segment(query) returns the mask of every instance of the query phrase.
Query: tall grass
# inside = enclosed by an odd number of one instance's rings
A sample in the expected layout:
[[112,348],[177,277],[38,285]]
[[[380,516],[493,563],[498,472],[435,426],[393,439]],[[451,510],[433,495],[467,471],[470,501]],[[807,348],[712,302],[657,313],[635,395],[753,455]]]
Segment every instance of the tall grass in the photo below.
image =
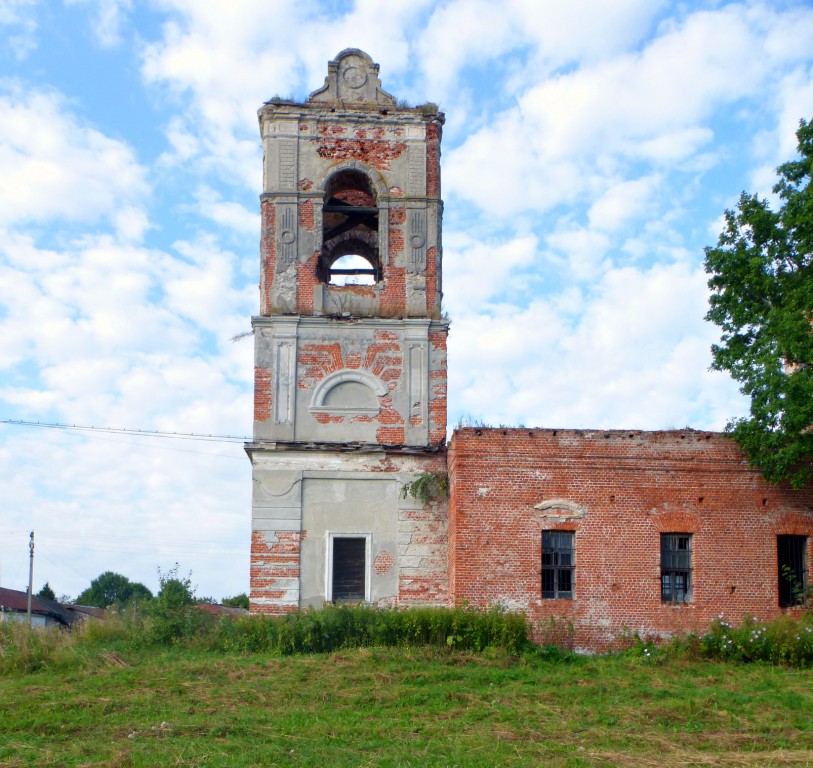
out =
[[0,673],[92,664],[96,660],[111,661],[111,655],[129,650],[177,646],[226,652],[258,652],[282,655],[325,652],[350,648],[377,646],[437,646],[462,650],[481,651],[492,646],[516,654],[529,644],[524,616],[495,610],[420,608],[397,610],[381,610],[366,606],[339,606],[293,613],[278,617],[214,617],[191,606],[166,610],[152,610],[145,618],[112,613],[103,621],[89,620],[69,630],[54,628],[40,629],[17,623],[0,623]]
[[516,653],[528,646],[528,634],[524,616],[495,610],[417,608],[401,610],[381,610],[366,606],[337,606],[293,613],[280,617],[246,617],[221,624],[215,639],[219,647],[225,650],[265,651],[283,654],[323,652],[367,646],[441,646],[464,650],[481,651],[491,646]]
[[[277,655],[317,653],[364,647],[413,647],[424,646],[476,652],[495,647],[515,656],[532,648],[524,615],[495,610],[423,608],[383,610],[361,605],[328,607],[320,610],[305,610],[276,617],[214,617],[191,606],[168,610],[155,610],[143,617],[111,613],[104,621],[88,620],[68,631],[57,628],[31,628],[25,624],[0,621],[0,674],[48,669],[77,668],[119,663],[128,651],[176,647],[227,653],[263,653]],[[639,643],[633,651],[648,660],[665,662],[672,658],[709,659],[737,662],[764,662],[805,668],[813,666],[813,612],[809,611],[764,622],[748,617],[736,625],[720,617],[704,635],[683,635],[657,647],[652,643]]]

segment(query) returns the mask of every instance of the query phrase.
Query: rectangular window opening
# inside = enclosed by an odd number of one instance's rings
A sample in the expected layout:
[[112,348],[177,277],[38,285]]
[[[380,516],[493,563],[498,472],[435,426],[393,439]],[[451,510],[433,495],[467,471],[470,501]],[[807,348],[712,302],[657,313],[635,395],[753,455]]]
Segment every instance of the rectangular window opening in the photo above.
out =
[[328,599],[335,603],[344,602],[360,602],[367,600],[367,562],[368,536],[337,536],[333,535],[331,541],[329,572],[329,592]]
[[575,574],[575,533],[568,531],[542,531],[542,599],[573,599]]
[[679,604],[691,602],[692,598],[692,535],[684,533],[661,533],[661,602]]
[[779,586],[779,603],[781,607],[786,607],[803,604],[808,584],[806,551],[807,547],[807,537],[798,535],[777,535],[777,554]]

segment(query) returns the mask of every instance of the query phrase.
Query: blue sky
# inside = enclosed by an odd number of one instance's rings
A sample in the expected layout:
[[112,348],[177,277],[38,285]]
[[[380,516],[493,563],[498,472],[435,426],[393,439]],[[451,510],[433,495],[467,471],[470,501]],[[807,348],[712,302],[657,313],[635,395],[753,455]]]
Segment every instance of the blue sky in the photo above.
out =
[[[744,189],[770,196],[775,166],[794,155],[797,121],[813,116],[813,6],[808,2],[710,2],[501,0],[251,1],[225,3],[196,0],[0,0],[0,419],[239,436],[251,434],[252,339],[231,340],[247,331],[257,306],[260,148],[255,110],[275,94],[303,100],[324,81],[327,62],[345,47],[363,48],[379,63],[384,89],[413,103],[436,101],[446,113],[443,154],[445,308],[452,320],[449,360],[450,425],[467,418],[494,424],[585,428],[720,428],[747,408],[732,381],[708,370],[715,329],[703,321],[707,301],[702,248],[715,243],[724,212]],[[0,585],[25,588],[29,530],[36,531],[35,589],[48,580],[58,594],[76,595],[105,569],[157,587],[157,568],[191,570],[199,594],[219,598],[247,590],[251,472],[242,445],[0,425]]]

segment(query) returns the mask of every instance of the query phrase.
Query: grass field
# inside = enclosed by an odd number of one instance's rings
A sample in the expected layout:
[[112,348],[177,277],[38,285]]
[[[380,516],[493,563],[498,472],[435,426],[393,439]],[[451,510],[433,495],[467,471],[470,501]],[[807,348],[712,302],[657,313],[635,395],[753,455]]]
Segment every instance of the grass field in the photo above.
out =
[[59,671],[13,672],[0,677],[0,766],[355,766],[628,766],[662,768],[697,766],[813,766],[813,675],[810,671],[755,664],[673,660],[661,664],[632,656],[547,658],[540,652],[516,656],[496,651],[479,654],[442,649],[357,649],[326,654],[282,656],[196,651],[180,648],[163,650],[99,651],[87,664]]

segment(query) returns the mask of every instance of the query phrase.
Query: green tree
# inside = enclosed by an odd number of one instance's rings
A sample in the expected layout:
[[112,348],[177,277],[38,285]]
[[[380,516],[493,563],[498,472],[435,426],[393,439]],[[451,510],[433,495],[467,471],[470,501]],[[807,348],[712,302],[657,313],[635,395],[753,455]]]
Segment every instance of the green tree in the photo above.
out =
[[176,562],[174,567],[165,573],[158,569],[159,584],[160,588],[155,600],[155,607],[167,611],[182,609],[195,603],[195,590],[192,584],[190,572],[187,576],[182,576],[179,571],[179,566]]
[[177,563],[165,573],[158,569],[160,589],[155,599],[150,603],[149,612],[152,619],[150,634],[153,641],[162,644],[177,642],[185,637],[192,637],[211,617],[196,608],[195,590],[191,580],[191,572],[185,576],[180,574],[180,568]]
[[223,598],[222,605],[230,607],[242,608],[248,611],[249,607],[249,596],[245,593],[241,593],[232,597]]
[[137,600],[141,601],[152,599],[152,594],[148,588],[139,582],[132,582],[126,577],[108,570],[91,581],[90,587],[86,589],[76,598],[75,603],[79,605],[86,605],[106,608],[112,605],[122,605]]
[[768,481],[779,482],[787,478],[794,487],[804,487],[813,476],[813,222],[813,122],[801,121],[797,133],[799,158],[785,163],[777,169],[778,181],[773,189],[779,200],[778,210],[772,210],[767,200],[743,192],[736,211],[725,211],[725,227],[715,247],[706,248],[705,267],[710,276],[710,308],[706,318],[722,329],[721,343],[712,347],[714,369],[728,371],[741,385],[741,391],[751,399],[750,416],[732,421],[727,428]]
[[56,596],[53,590],[50,586],[48,582],[46,582],[37,594],[36,596],[42,598],[50,600],[56,600]]

